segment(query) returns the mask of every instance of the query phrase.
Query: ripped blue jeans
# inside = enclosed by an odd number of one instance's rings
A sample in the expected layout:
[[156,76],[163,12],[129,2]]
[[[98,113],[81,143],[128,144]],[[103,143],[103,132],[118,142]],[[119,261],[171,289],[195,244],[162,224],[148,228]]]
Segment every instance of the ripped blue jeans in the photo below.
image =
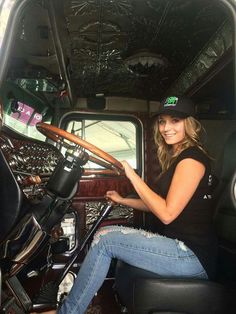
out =
[[101,286],[107,274],[112,258],[117,258],[129,264],[158,274],[162,276],[175,277],[184,277],[207,278],[207,274],[196,256],[183,242],[158,235],[141,230],[119,226],[107,226],[99,230],[95,235],[89,251],[82,265],[72,288],[68,296],[58,311],[59,314],[84,314],[90,302],[95,294]]

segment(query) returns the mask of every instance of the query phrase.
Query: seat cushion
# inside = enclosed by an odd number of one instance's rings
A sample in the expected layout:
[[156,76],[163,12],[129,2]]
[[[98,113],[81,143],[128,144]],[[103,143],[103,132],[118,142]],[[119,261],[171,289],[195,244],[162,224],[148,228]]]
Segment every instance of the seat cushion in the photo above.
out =
[[227,289],[222,285],[218,283],[206,280],[173,278],[164,278],[152,273],[129,265],[118,260],[116,272],[116,288],[123,303],[127,306],[129,313],[141,314],[154,313],[171,313],[206,314],[212,313],[216,314],[230,313],[228,306],[229,306]]

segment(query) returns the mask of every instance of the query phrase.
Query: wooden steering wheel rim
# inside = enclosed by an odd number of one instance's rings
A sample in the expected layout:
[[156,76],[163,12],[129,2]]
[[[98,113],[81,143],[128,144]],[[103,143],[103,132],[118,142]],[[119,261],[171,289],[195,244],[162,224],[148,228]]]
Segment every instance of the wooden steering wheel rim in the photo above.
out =
[[121,163],[109,154],[100,149],[94,145],[82,139],[77,136],[59,128],[55,126],[41,122],[36,125],[38,131],[40,132],[47,137],[48,137],[54,141],[57,142],[59,141],[59,137],[66,139],[84,148],[109,163],[120,171],[121,169],[123,172],[123,167]]

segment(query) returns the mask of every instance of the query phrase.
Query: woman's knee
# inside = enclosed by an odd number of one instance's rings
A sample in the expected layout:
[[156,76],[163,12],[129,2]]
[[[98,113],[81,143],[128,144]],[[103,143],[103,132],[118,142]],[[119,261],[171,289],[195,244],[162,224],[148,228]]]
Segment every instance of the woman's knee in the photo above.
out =
[[116,228],[117,230],[116,226],[107,226],[99,229],[95,234],[91,245],[92,247],[96,245],[97,244],[101,243],[101,240],[103,243],[105,239],[107,241],[110,237],[111,234],[117,231]]

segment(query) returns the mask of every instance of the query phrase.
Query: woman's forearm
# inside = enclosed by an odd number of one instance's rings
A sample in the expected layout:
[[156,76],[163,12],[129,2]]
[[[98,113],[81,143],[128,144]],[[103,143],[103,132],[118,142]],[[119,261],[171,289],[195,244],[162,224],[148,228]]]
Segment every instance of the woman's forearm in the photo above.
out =
[[142,200],[141,199],[127,198],[123,198],[119,203],[122,205],[126,206],[131,207],[137,210],[146,211],[148,212],[149,210]]

